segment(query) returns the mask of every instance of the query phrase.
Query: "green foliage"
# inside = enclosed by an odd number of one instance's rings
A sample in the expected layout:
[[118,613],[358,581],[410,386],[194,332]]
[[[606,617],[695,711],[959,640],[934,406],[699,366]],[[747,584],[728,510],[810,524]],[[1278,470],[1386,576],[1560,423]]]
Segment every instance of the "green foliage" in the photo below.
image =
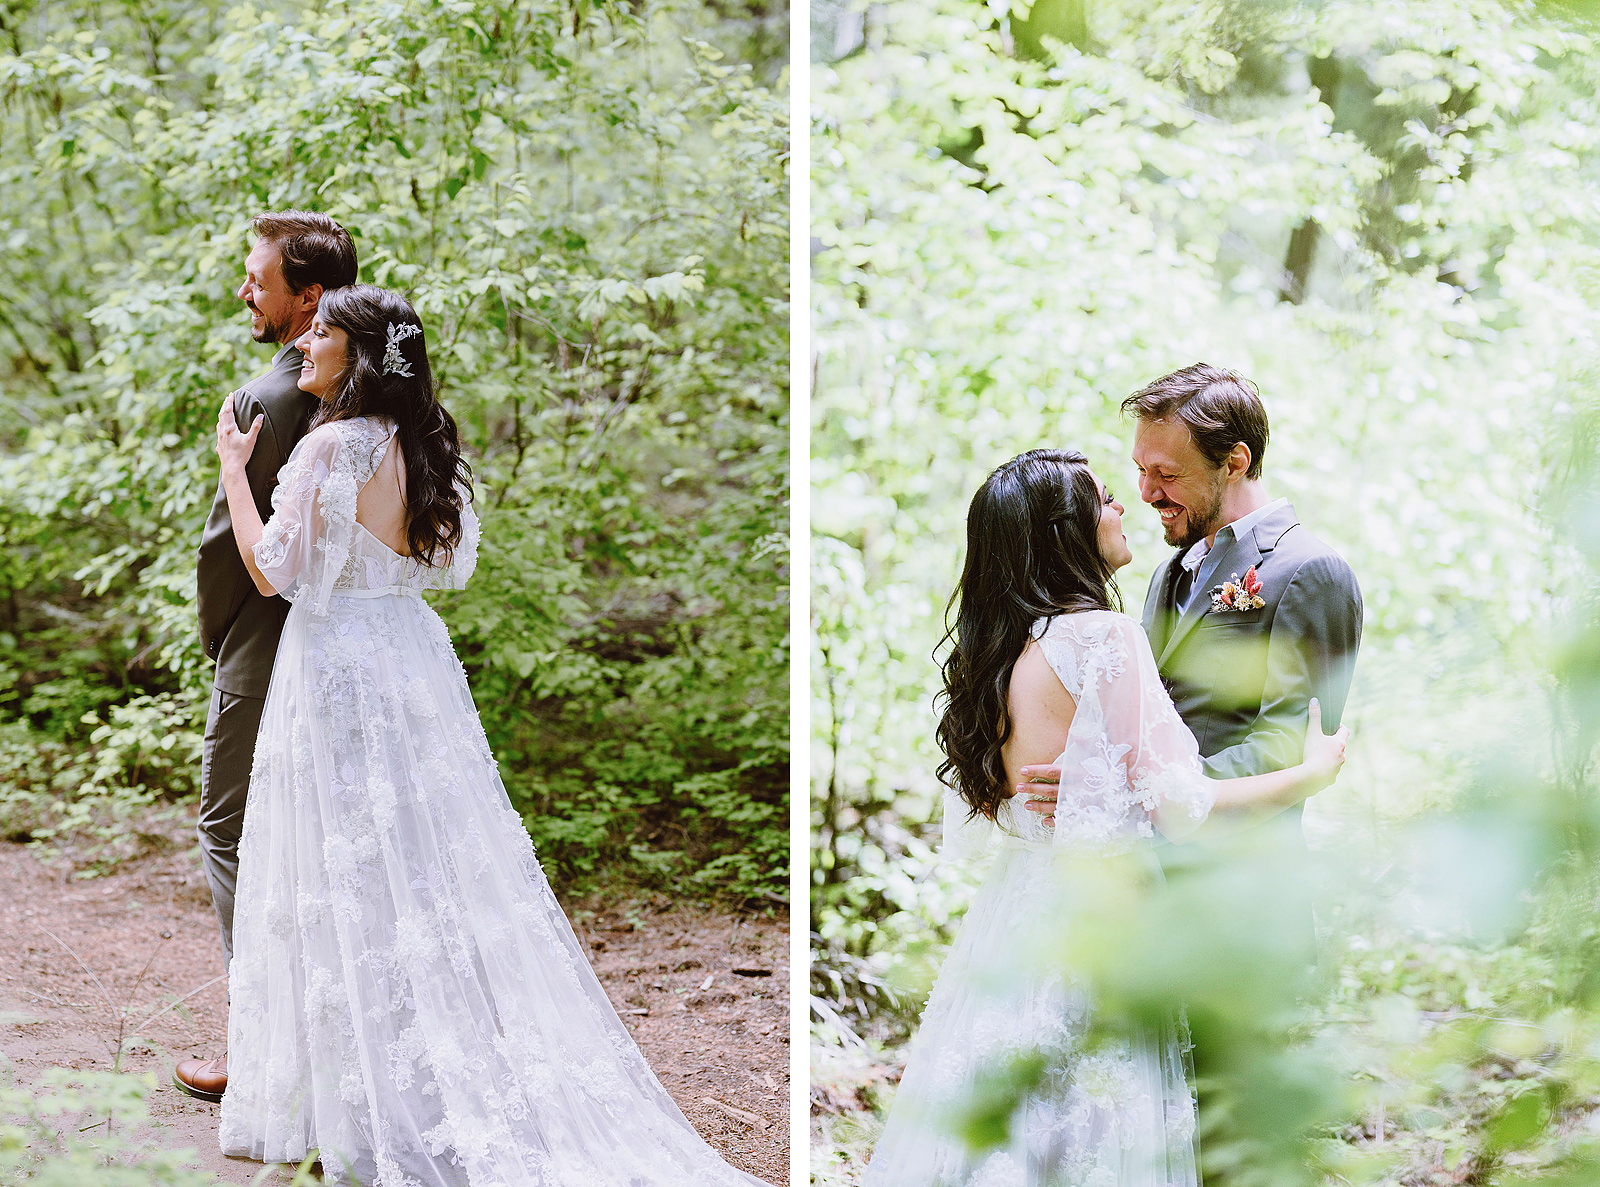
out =
[[747,895],[782,886],[786,752],[787,223],[786,104],[713,43],[750,44],[751,26],[678,0],[640,6],[350,0],[312,7],[178,0],[135,7],[84,1],[2,18],[0,147],[0,341],[11,364],[0,428],[11,445],[1,462],[0,713],[91,754],[91,793],[123,802],[190,791],[209,672],[193,628],[193,549],[217,480],[210,440],[220,398],[266,365],[233,298],[252,213],[292,205],[324,210],[352,230],[366,280],[406,291],[428,327],[433,369],[475,469],[485,538],[474,583],[437,603],[452,629],[514,801],[549,861],[570,876],[613,866]]
[[154,1077],[57,1069],[49,1069],[35,1090],[8,1084],[0,1089],[0,1184],[11,1187],[203,1187],[214,1182],[214,1176],[197,1168],[194,1149],[169,1151],[151,1134],[148,1095],[156,1089]]
[[[1273,421],[1265,481],[1352,563],[1365,595],[1366,627],[1349,708],[1356,741],[1339,785],[1307,806],[1306,833],[1333,865],[1317,901],[1332,987],[1299,1001],[1281,961],[1250,949],[1277,934],[1259,907],[1292,883],[1263,856],[1198,856],[1192,896],[1116,922],[1113,941],[1065,954],[1099,978],[1108,1022],[1192,1003],[1208,1183],[1497,1182],[1548,1171],[1589,1181],[1579,1136],[1595,1106],[1587,1049],[1595,968],[1592,753],[1600,731],[1594,573],[1577,551],[1595,552],[1594,303],[1600,217],[1592,201],[1600,58],[1563,10],[1481,3],[1181,4],[1147,0],[1017,5],[908,0],[867,10],[825,5],[813,82],[816,375],[812,454],[813,924],[819,1181],[852,1182],[929,980],[956,927],[972,876],[937,860],[932,702],[943,606],[959,572],[967,500],[990,468],[1035,445],[1081,448],[1123,502],[1135,560],[1120,585],[1135,614],[1163,548],[1155,518],[1136,503],[1120,399],[1155,377],[1201,358],[1256,379]],[[1494,1036],[1532,1026],[1549,1045],[1502,1059]],[[1438,1040],[1439,1059],[1409,1061],[1411,1046]],[[1241,897],[1229,870],[1262,878]]]

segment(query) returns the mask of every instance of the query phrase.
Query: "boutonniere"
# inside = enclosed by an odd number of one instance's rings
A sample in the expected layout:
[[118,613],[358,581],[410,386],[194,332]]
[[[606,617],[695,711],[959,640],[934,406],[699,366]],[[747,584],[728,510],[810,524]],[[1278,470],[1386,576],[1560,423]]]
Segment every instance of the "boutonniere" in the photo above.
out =
[[1256,574],[1255,566],[1251,566],[1241,578],[1236,573],[1227,581],[1211,590],[1211,603],[1213,612],[1242,612],[1259,608],[1265,604],[1259,594],[1263,586]]

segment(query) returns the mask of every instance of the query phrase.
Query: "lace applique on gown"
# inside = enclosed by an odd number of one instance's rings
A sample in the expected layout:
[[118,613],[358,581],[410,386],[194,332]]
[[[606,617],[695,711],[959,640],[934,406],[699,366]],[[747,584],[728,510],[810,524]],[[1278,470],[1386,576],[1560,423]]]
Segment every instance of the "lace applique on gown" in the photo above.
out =
[[[862,1182],[872,1187],[1195,1187],[1194,1105],[1176,1025],[1165,1024],[1089,1049],[1085,1044],[1094,1007],[1083,984],[1050,955],[1062,947],[1065,912],[1054,873],[1079,854],[1127,853],[1149,845],[1157,809],[1166,821],[1203,821],[1215,798],[1199,762],[1196,740],[1178,716],[1159,678],[1147,640],[1135,620],[1107,610],[1041,618],[1032,634],[1077,706],[1060,761],[1062,774],[1054,829],[1023,807],[1024,795],[1003,804],[996,820],[970,819],[959,796],[946,795],[945,851],[967,857],[999,848],[930,995],[886,1126]],[[1009,1144],[973,1154],[954,1129],[979,1076],[1035,1053],[1046,1058],[1046,1075],[1011,1118]]]
[[549,1187],[572,1184],[642,1187],[760,1187],[760,1181],[729,1166],[700,1138],[656,1079],[606,997],[542,873],[523,822],[511,807],[444,623],[417,594],[428,587],[462,587],[475,566],[479,526],[470,506],[463,508],[463,539],[448,564],[433,568],[392,552],[356,521],[357,495],[379,467],[395,431],[392,421],[366,418],[327,424],[306,435],[280,473],[270,520],[254,553],[265,577],[294,603],[283,631],[258,738],[241,843],[229,1014],[229,1085],[222,1104],[219,1140],[224,1153],[295,1164],[316,1148],[331,1181],[398,1187]]

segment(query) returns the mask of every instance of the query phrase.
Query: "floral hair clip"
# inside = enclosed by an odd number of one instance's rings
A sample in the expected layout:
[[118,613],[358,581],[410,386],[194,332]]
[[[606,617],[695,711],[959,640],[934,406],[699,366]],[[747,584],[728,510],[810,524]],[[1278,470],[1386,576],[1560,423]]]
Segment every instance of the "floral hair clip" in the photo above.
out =
[[415,376],[400,351],[400,343],[411,336],[422,334],[422,329],[419,325],[408,323],[389,323],[387,327],[387,343],[384,359],[383,373],[411,377]]
[[1242,578],[1236,573],[1228,580],[1211,591],[1212,610],[1216,612],[1243,612],[1263,607],[1266,603],[1259,595],[1263,585],[1256,573],[1255,567],[1251,565]]

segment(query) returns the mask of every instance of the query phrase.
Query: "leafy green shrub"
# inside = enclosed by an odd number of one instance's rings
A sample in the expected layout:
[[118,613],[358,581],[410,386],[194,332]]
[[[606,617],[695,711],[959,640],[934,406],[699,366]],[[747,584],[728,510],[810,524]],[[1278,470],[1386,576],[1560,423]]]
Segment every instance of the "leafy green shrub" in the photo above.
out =
[[[94,794],[182,796],[189,790],[209,671],[194,631],[193,549],[214,488],[213,421],[223,395],[265,366],[232,298],[253,212],[297,205],[324,210],[352,230],[366,280],[406,291],[428,327],[434,372],[475,469],[484,537],[476,580],[436,602],[451,628],[512,796],[551,864],[570,877],[619,868],[742,896],[782,890],[787,718],[787,103],[721,49],[764,44],[747,23],[682,0],[646,6],[356,0],[268,6],[173,0],[139,8],[79,0],[19,26],[0,59],[6,98],[0,129],[0,277],[25,315],[0,319],[0,342],[18,399],[0,410],[0,528],[9,554],[0,563],[17,621],[0,618],[0,712],[91,750]],[[95,628],[92,657],[66,636],[39,632],[41,616],[69,609]]]
[[40,835],[50,836],[86,776],[85,761],[72,746],[36,734],[23,721],[0,724],[0,829],[8,842],[27,842]]
[[0,1184],[10,1187],[207,1187],[215,1177],[197,1168],[194,1150],[166,1150],[151,1131],[148,1095],[156,1089],[155,1077],[75,1071],[59,1068],[47,1070],[37,1088],[28,1089],[12,1083],[0,1088]]

